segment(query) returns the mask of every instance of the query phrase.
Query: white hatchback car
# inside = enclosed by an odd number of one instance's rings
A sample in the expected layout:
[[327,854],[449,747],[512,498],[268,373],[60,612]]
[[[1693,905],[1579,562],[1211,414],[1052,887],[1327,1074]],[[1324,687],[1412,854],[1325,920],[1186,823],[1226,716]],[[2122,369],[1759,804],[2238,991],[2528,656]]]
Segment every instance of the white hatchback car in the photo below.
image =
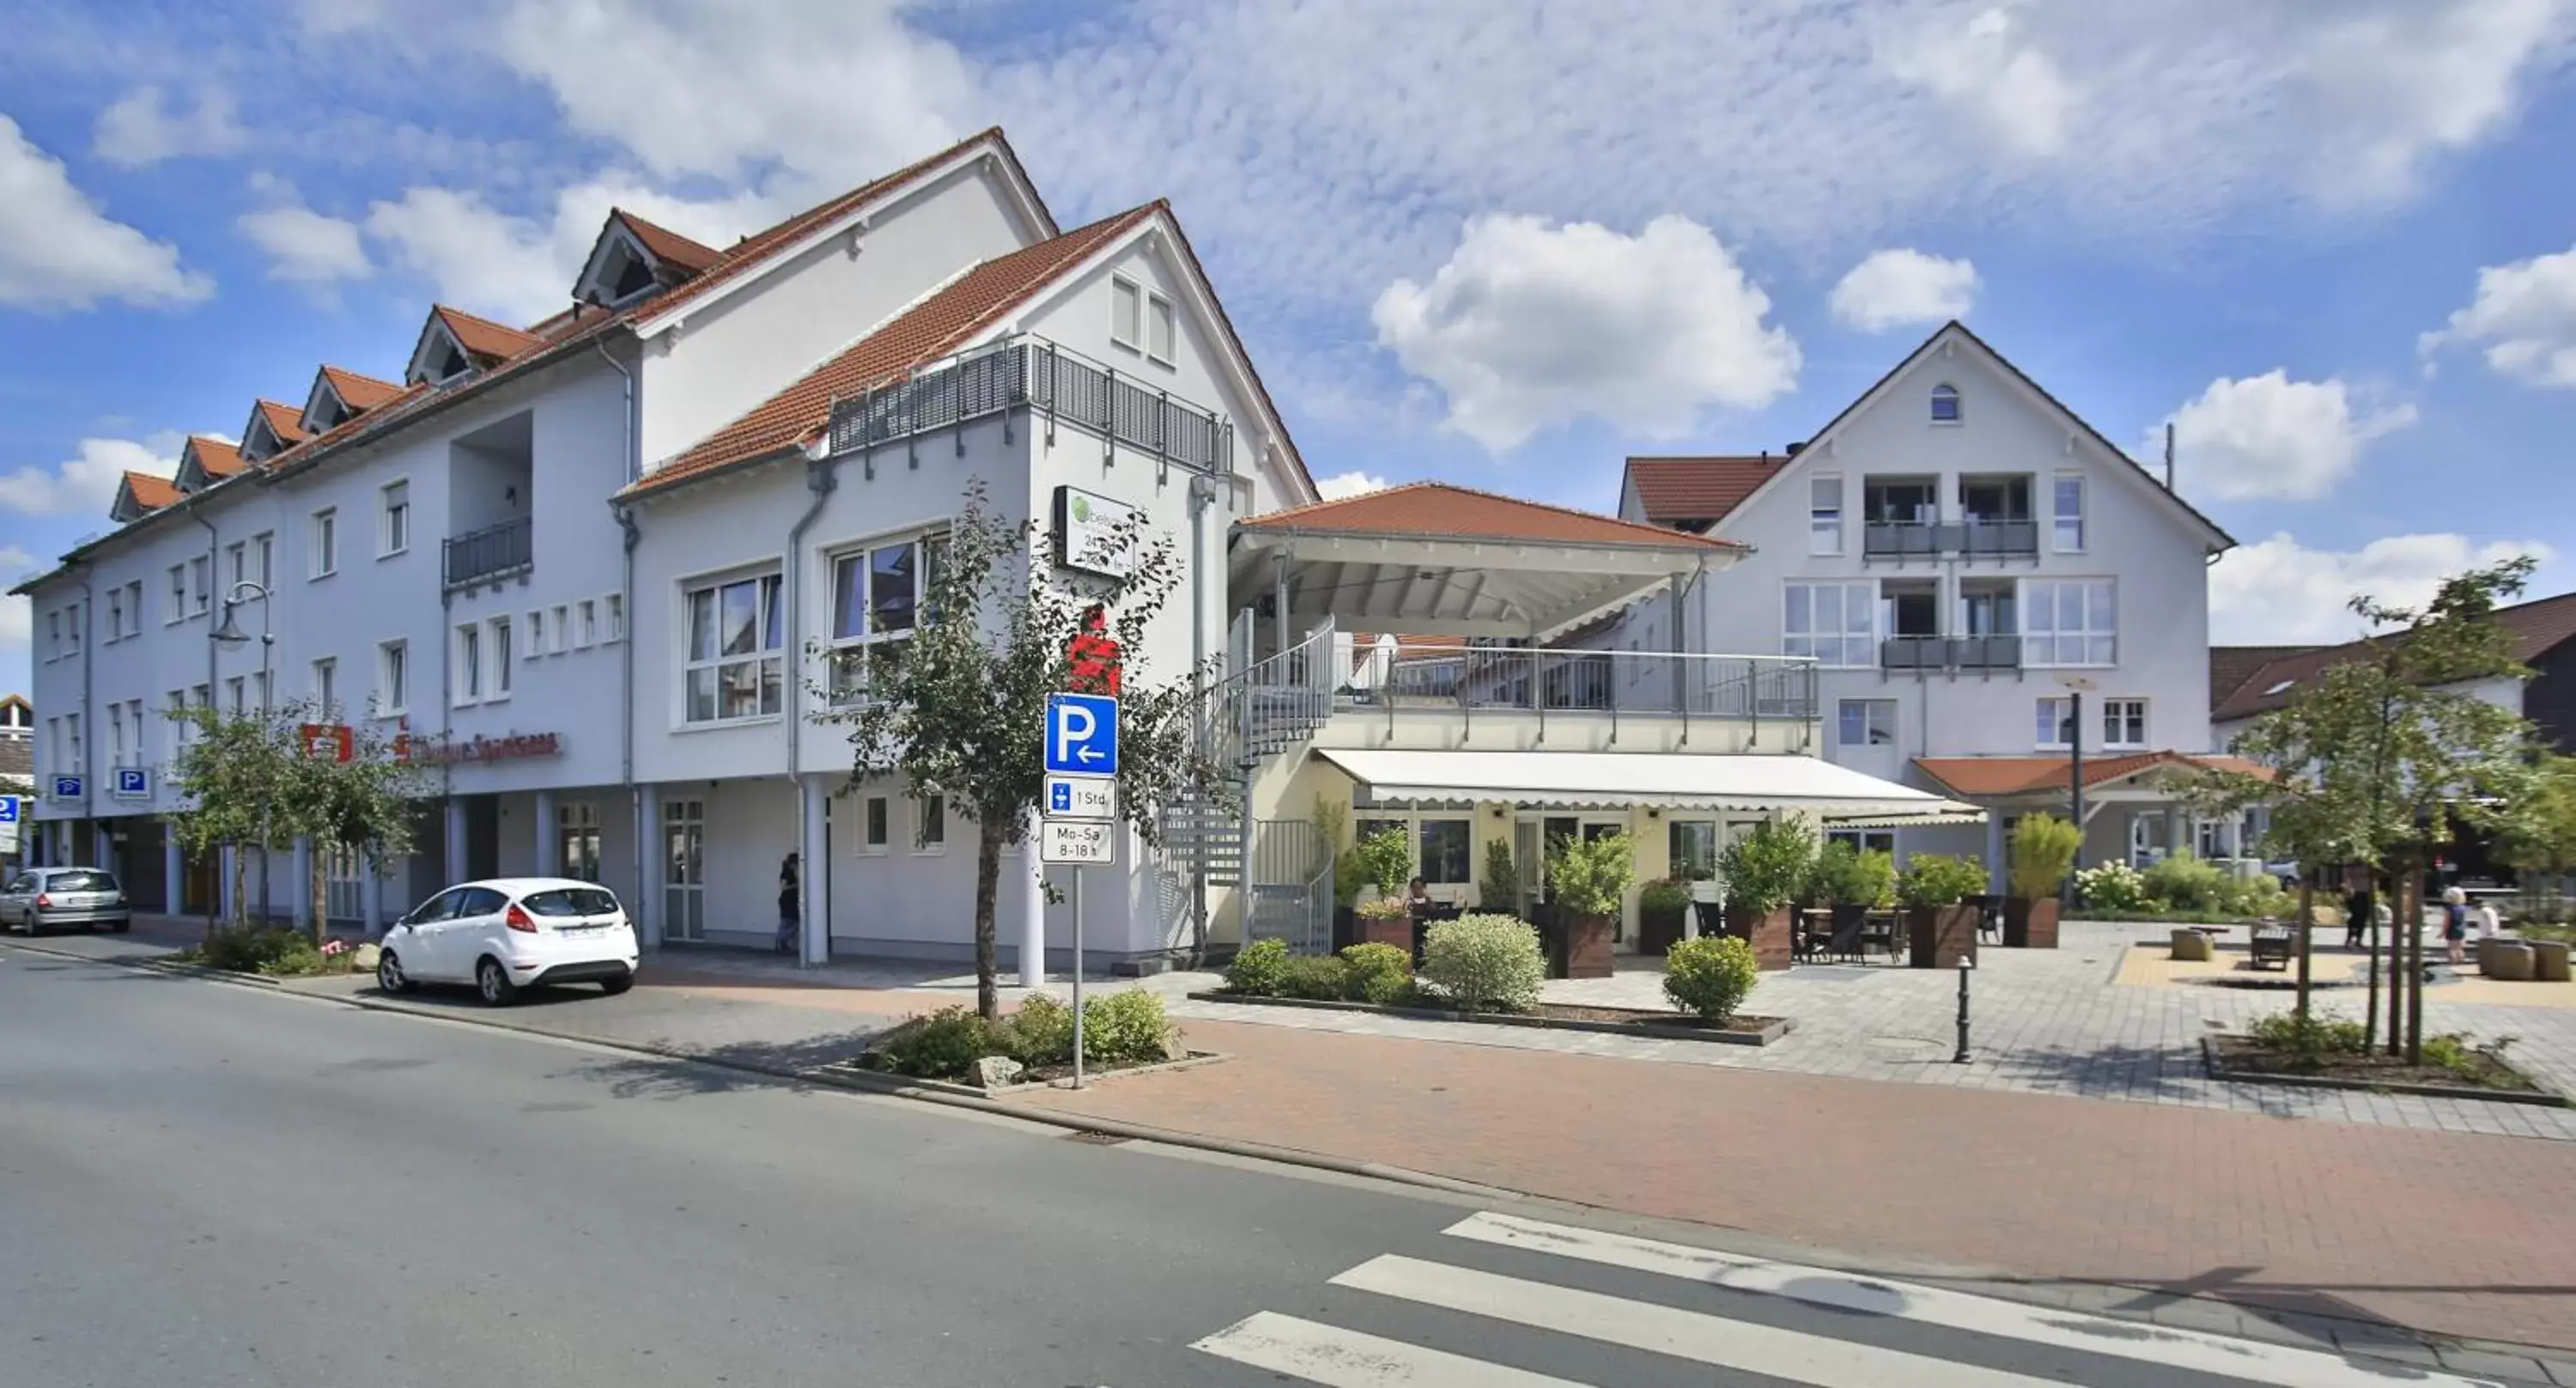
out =
[[593,981],[613,996],[630,988],[639,960],[638,939],[615,895],[594,883],[562,878],[507,878],[461,883],[436,894],[389,928],[382,942],[377,974],[384,992],[401,993],[428,982],[472,983],[486,1003],[497,1006],[512,1002],[523,987]]

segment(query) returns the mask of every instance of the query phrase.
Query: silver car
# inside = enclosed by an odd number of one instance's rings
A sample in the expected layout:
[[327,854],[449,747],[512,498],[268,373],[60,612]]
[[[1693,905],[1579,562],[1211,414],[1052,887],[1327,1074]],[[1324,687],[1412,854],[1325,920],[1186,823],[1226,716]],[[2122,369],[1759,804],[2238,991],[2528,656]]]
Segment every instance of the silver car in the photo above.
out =
[[123,933],[131,928],[130,906],[116,876],[102,869],[78,867],[39,867],[21,870],[0,886],[0,928],[21,929],[34,936],[56,928],[106,929]]

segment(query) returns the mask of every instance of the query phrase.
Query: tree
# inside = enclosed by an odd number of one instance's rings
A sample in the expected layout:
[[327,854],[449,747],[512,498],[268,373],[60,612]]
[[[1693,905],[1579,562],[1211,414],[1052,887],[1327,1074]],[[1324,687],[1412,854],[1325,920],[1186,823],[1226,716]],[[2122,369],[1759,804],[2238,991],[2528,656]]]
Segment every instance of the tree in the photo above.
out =
[[[311,845],[308,882],[313,930],[318,943],[326,931],[328,911],[328,858],[335,851],[357,854],[370,865],[411,852],[418,801],[430,792],[428,773],[395,755],[395,748],[370,719],[349,726],[348,759],[316,754],[298,738],[289,774],[284,779],[278,805],[279,817]],[[329,724],[330,714],[310,705],[297,705],[287,712],[299,723]]]
[[2498,860],[2523,872],[2546,877],[2553,904],[2566,874],[2576,870],[2576,758],[2543,752],[2530,767],[2521,794],[2508,804],[2496,831],[2493,849]]
[[[2233,749],[2269,769],[2270,778],[2219,772],[2200,786],[2201,799],[2230,807],[2262,801],[2273,807],[2266,848],[2297,857],[2312,891],[2315,871],[2336,864],[2356,864],[2401,881],[2397,938],[2391,942],[2390,1048],[2421,1060],[2421,878],[2436,849],[2460,827],[2495,824],[2522,793],[2530,775],[2531,726],[2520,714],[2475,697],[2475,682],[2528,674],[2512,658],[2510,634],[2492,615],[2500,600],[2520,593],[2534,564],[2523,558],[2449,577],[2422,608],[2401,608],[2358,595],[2349,604],[2372,634],[2352,658],[2333,665],[2280,709],[2255,719]],[[2301,940],[2299,1014],[2308,1009],[2308,946]],[[2376,1027],[2377,952],[2373,943],[2371,1026]]]
[[1069,688],[1072,644],[1096,612],[1131,664],[1122,674],[1118,798],[1122,817],[1148,845],[1160,846],[1162,811],[1188,793],[1227,798],[1223,771],[1206,752],[1190,678],[1153,688],[1131,677],[1151,620],[1181,583],[1170,538],[1128,521],[1092,557],[1125,577],[1107,577],[1042,565],[1041,526],[994,516],[980,478],[967,488],[963,510],[928,555],[925,611],[912,636],[868,648],[863,669],[840,671],[841,707],[816,719],[846,725],[854,756],[853,779],[900,777],[914,798],[935,794],[978,827],[973,925],[980,1015],[997,1016],[995,919],[1001,851],[1028,838],[1044,786],[1042,724],[1048,694]]
[[[292,840],[292,831],[274,812],[298,752],[296,728],[282,709],[226,714],[207,705],[171,710],[189,728],[168,780],[190,806],[170,817],[170,829],[188,852],[201,858],[226,846],[235,849],[229,887],[238,926],[246,906],[246,864],[242,848],[257,845],[265,851]],[[216,928],[217,907],[210,899],[207,910],[208,934]]]

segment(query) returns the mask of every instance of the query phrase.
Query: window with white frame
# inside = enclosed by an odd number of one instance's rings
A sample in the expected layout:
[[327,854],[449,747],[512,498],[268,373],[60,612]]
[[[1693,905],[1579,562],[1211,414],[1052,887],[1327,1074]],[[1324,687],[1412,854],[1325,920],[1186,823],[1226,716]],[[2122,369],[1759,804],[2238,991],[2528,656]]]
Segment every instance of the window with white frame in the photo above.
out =
[[65,620],[65,654],[76,656],[80,653],[83,639],[84,622],[83,606],[77,602],[64,608]]
[[385,485],[380,491],[379,557],[388,557],[406,552],[409,546],[409,525],[408,481],[399,480]]
[[326,718],[334,716],[339,707],[336,682],[336,659],[326,658],[312,661],[312,694],[319,713]]
[[126,595],[126,608],[123,632],[128,637],[139,636],[144,604],[143,582],[138,579],[127,582],[123,589]]
[[50,662],[60,659],[64,653],[62,632],[64,611],[57,609],[46,613],[46,635],[44,661]]
[[195,708],[202,710],[212,708],[212,685],[205,683],[193,685],[191,701]]
[[268,531],[253,537],[257,563],[257,580],[265,591],[273,585],[274,534]]
[[254,689],[257,707],[264,716],[272,707],[271,674],[263,670],[254,676]]
[[184,620],[188,613],[187,566],[183,563],[170,566],[167,571],[169,582],[169,606],[165,623],[176,623]]
[[483,684],[482,665],[482,635],[480,625],[469,623],[457,627],[454,633],[455,669],[453,699],[460,704],[479,702],[482,697]]
[[1844,485],[1838,475],[1810,479],[1810,554],[1818,556],[1840,556],[1844,549],[1842,494]]
[[408,640],[394,640],[380,643],[377,649],[377,715],[384,717],[400,716],[407,712],[408,690]]
[[917,795],[913,800],[916,814],[914,852],[926,854],[944,853],[946,847],[945,834],[946,818],[944,796],[934,792]]
[[1792,583],[1785,585],[1782,651],[1785,655],[1811,657],[1824,667],[1867,668],[1875,665],[1875,615],[1877,606],[1875,585],[1867,582],[1842,583]]
[[1426,814],[1418,820],[1417,871],[1428,886],[1460,886],[1473,881],[1473,820],[1464,816],[1438,816]]
[[210,610],[212,581],[211,558],[201,556],[190,561],[192,595],[192,611],[201,616]]
[[609,594],[603,601],[605,616],[605,630],[601,640],[609,644],[622,640],[625,634],[625,615],[622,594]]
[[111,703],[108,710],[111,718],[111,767],[122,767],[127,765],[126,728],[123,704]]
[[1891,699],[1843,699],[1838,704],[1838,745],[1846,747],[1887,746],[1895,742],[1896,720],[1896,701]]
[[247,542],[236,542],[226,548],[227,593],[249,578],[249,552]]
[[226,679],[226,705],[231,715],[238,717],[245,715],[248,708],[248,690],[246,677],[237,676]]
[[2112,579],[2032,580],[2024,581],[2021,616],[2025,667],[2032,668],[2108,666],[2116,662],[2117,644],[2116,593]]
[[2041,750],[2066,750],[2072,746],[2076,728],[2072,698],[2063,696],[2042,696],[2036,702],[2035,747]]
[[2106,698],[2101,701],[2103,723],[2102,746],[2109,749],[2144,749],[2147,745],[2147,700],[2140,698]]
[[67,740],[67,766],[76,773],[86,773],[86,765],[80,714],[64,714],[63,725]]
[[180,752],[191,743],[193,728],[186,718],[187,701],[184,690],[174,689],[167,692],[165,722],[167,726],[170,757],[175,761]]
[[551,616],[553,643],[551,650],[555,653],[561,653],[571,648],[572,631],[569,619],[571,610],[568,604],[557,604],[552,607]]
[[877,856],[886,854],[889,849],[890,827],[890,804],[887,796],[871,796],[864,799],[861,850],[863,854]]
[[530,609],[526,614],[526,627],[527,635],[523,659],[534,660],[547,653],[547,628],[545,609]]
[[107,639],[111,643],[119,640],[125,635],[126,609],[126,595],[123,586],[109,589],[108,598],[109,607]]
[[511,620],[506,617],[495,617],[486,622],[489,657],[488,684],[484,697],[490,700],[506,699],[512,691],[512,672],[513,630]]
[[1141,348],[1143,291],[1137,284],[1124,278],[1112,278],[1112,325],[1111,336],[1113,343],[1132,349]]
[[892,655],[895,644],[911,637],[922,620],[937,550],[935,542],[922,537],[906,537],[839,554],[834,557],[830,679],[833,701],[845,703],[864,696],[868,660]]
[[317,579],[336,573],[336,508],[326,508],[314,512],[310,519],[310,577]]
[[1961,395],[1957,388],[1947,383],[1940,383],[1932,388],[1929,398],[1929,409],[1931,421],[1937,424],[1958,424],[1963,418]]
[[1824,840],[1829,843],[1840,842],[1848,845],[1858,852],[1893,855],[1895,844],[1893,830],[1859,830],[1839,829],[1828,831]]
[[578,649],[587,649],[595,643],[597,631],[596,606],[594,600],[582,600],[578,606],[580,624],[574,646]]
[[1159,294],[1147,295],[1146,341],[1145,346],[1147,356],[1158,364],[1171,365],[1174,360],[1176,329],[1176,315],[1173,303]]
[[2052,498],[2052,523],[2053,551],[2059,553],[2082,553],[2086,547],[2086,480],[2081,474],[2061,474],[2054,479]]
[[777,715],[783,707],[783,622],[780,575],[772,573],[689,587],[684,597],[684,719],[690,723],[714,723]]

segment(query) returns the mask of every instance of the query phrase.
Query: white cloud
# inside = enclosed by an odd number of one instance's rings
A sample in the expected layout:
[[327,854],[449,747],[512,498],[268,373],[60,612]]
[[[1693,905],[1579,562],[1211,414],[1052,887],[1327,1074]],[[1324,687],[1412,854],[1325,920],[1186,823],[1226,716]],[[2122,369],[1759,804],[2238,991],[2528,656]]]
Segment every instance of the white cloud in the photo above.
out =
[[1339,500],[1387,488],[1390,484],[1387,479],[1359,471],[1352,471],[1317,479],[1316,485],[1322,497],[1327,500]]
[[2576,246],[2566,251],[2479,270],[2477,293],[2471,303],[2451,315],[2445,328],[2422,336],[2418,346],[2428,354],[2450,343],[2483,343],[2486,363],[2498,373],[2531,385],[2576,390]]
[[1967,316],[1980,286],[1973,263],[1965,259],[1945,259],[1908,248],[1876,250],[1839,280],[1831,294],[1830,307],[1837,318],[1849,325],[1872,334],[1904,324],[1935,323]]
[[142,471],[165,477],[174,476],[183,436],[164,432],[141,441],[113,438],[80,439],[75,455],[50,469],[29,465],[0,476],[0,510],[32,515],[104,515],[126,470]]
[[1691,429],[1703,405],[1758,407],[1794,386],[1801,359],[1788,332],[1765,321],[1770,302],[1708,229],[1681,217],[1658,217],[1633,237],[1590,222],[1558,226],[1530,216],[1490,216],[1470,221],[1455,251],[1426,285],[1399,278],[1379,295],[1372,310],[1378,339],[1409,371],[1438,385],[1448,400],[1447,425],[1499,453],[1544,428],[1590,414],[1632,434],[1666,438]]
[[14,120],[0,114],[0,305],[39,309],[88,309],[102,299],[119,299],[145,307],[203,300],[214,291],[212,279],[182,266],[177,248],[107,217],[71,181],[64,165],[26,140]]
[[93,154],[111,163],[130,168],[149,166],[174,157],[226,154],[241,147],[246,135],[236,122],[231,96],[218,86],[201,91],[194,111],[179,113],[167,109],[163,89],[148,85],[136,88],[100,113],[93,131]]
[[[24,597],[10,597],[0,594],[0,671],[17,671],[22,664],[23,650],[30,638],[32,626],[29,600]],[[33,555],[19,546],[0,547],[0,585],[12,585],[22,575],[34,570],[38,565]]]
[[2011,13],[1999,7],[1982,10],[1962,24],[1928,26],[1889,45],[1880,56],[1890,72],[1901,80],[1922,86],[1947,103],[1967,110],[2004,147],[2028,155],[2052,155],[2063,149],[2078,95],[2053,58],[2033,44],[2016,39]]
[[362,242],[359,226],[350,220],[319,214],[296,199],[291,189],[272,184],[268,188],[283,199],[277,204],[242,214],[236,220],[236,228],[270,257],[270,279],[325,287],[342,279],[362,279],[371,276],[375,270]]
[[2410,534],[2376,539],[2353,551],[2312,550],[2284,531],[2228,552],[2210,570],[2211,642],[2224,644],[2335,643],[2364,634],[2347,605],[2356,594],[2367,594],[2389,605],[2415,605],[2430,599],[2444,577],[2528,554],[2547,564],[2556,556],[2550,546],[2536,540],[2478,543],[2453,533]]
[[2315,116],[2337,133],[2331,148],[2344,192],[2371,201],[2400,198],[2417,191],[2425,162],[2441,152],[2472,147],[2509,124],[2523,95],[2517,81],[2524,72],[2564,55],[2570,10],[2563,0],[2453,0],[2440,4],[2384,0],[2329,7],[2299,26],[2304,31],[2286,66],[2296,89],[2309,99]]
[[[2215,379],[2201,395],[2167,417],[2174,428],[2179,483],[2186,493],[2225,500],[2312,499],[2323,495],[2350,472],[2365,443],[2415,424],[2418,411],[2408,402],[2357,413],[2355,393],[2343,380],[2294,381],[2278,369],[2260,376]],[[2140,456],[2154,458],[2163,452],[2160,433],[2141,444]]]
[[500,211],[476,192],[414,186],[397,199],[373,204],[364,225],[369,236],[386,245],[397,263],[431,282],[440,301],[510,321],[534,321],[568,305],[573,283],[611,207],[621,206],[671,229],[719,247],[775,219],[776,212],[765,199],[750,195],[700,203],[661,195],[626,180],[586,182],[561,191],[545,220]]

